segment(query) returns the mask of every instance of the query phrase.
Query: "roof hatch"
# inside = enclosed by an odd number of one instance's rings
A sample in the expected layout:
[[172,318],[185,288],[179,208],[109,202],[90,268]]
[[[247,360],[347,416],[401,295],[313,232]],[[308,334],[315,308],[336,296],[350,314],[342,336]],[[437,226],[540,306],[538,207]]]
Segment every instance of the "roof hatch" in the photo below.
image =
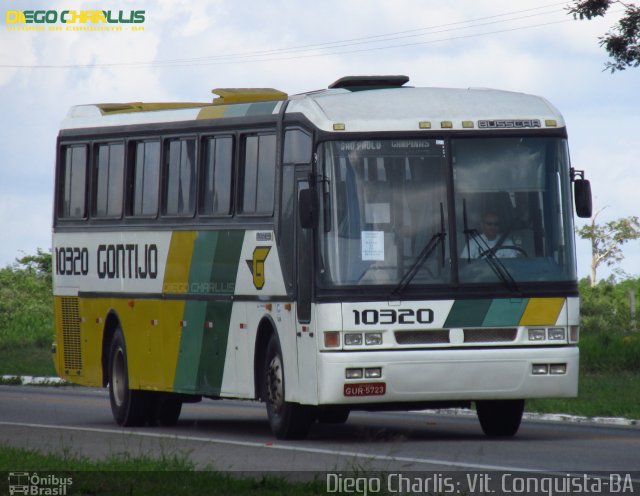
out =
[[343,88],[353,91],[357,91],[374,89],[393,88],[401,87],[409,81],[409,77],[404,75],[379,75],[375,76],[350,76],[342,77],[327,87],[330,89]]

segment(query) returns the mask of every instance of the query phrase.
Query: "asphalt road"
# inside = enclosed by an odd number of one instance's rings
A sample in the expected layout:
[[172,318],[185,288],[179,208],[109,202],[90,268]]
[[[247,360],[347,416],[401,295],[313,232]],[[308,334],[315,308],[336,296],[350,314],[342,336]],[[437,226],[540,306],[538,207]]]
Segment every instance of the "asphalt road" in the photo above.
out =
[[178,454],[190,457],[199,468],[210,467],[219,470],[249,472],[280,471],[293,472],[356,471],[540,471],[554,473],[627,472],[640,470],[640,426],[619,426],[579,423],[524,420],[517,437],[509,439],[488,439],[483,434],[474,415],[451,415],[416,412],[378,413],[354,412],[345,425],[314,425],[308,439],[303,441],[278,441],[271,435],[263,404],[228,400],[185,404],[178,425],[172,428],[119,428],[112,419],[106,390],[71,387],[0,386],[0,443],[54,452],[70,452],[96,458],[122,453],[167,455]]

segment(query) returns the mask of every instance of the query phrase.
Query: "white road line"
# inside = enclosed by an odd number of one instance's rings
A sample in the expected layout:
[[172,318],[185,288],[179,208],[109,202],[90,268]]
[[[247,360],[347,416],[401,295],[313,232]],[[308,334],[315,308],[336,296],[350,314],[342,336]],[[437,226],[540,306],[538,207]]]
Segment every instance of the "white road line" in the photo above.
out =
[[217,438],[156,433],[117,429],[97,428],[66,426],[28,423],[0,421],[0,425],[20,427],[63,430],[68,431],[113,434],[125,434],[129,436],[190,441],[246,447],[269,449],[343,457],[363,458],[369,460],[425,464],[442,466],[454,469],[464,469],[488,471],[519,472],[523,471],[530,472],[537,472],[541,470],[532,468],[458,462],[434,459],[396,456],[337,450],[280,444],[273,442],[268,443],[232,440]]

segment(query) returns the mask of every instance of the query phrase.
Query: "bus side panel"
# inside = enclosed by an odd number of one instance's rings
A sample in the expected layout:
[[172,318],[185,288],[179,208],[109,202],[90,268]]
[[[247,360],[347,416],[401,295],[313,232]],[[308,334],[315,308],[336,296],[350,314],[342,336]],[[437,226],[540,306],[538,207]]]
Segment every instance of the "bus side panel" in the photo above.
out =
[[81,332],[83,340],[83,362],[84,368],[83,385],[94,386],[102,386],[102,340],[105,320],[110,304],[108,300],[100,299],[79,298],[79,315]]
[[174,370],[173,389],[180,392],[219,395],[223,390],[223,378],[228,380],[235,374],[229,371],[229,360],[233,365],[233,349],[228,346],[230,335],[233,331],[232,316],[235,305],[230,301],[200,301],[192,300],[185,303],[184,318],[175,349],[173,345],[167,352],[175,356],[173,360],[175,364]]
[[[82,306],[92,342],[87,348],[91,355],[86,362],[91,364],[92,369],[101,384],[101,353],[103,336],[108,315],[116,315],[125,338],[130,384],[131,389],[170,390],[171,386],[162,372],[167,368],[164,353],[168,334],[176,332],[176,326],[170,326],[173,320],[170,315],[180,315],[181,302],[162,302],[156,299],[102,298],[85,298]],[[108,341],[105,345],[108,353],[110,344]]]
[[54,298],[54,307],[56,354],[54,358],[54,363],[58,376],[75,383],[90,386],[101,386],[102,380],[100,364],[100,358],[96,362],[95,355],[100,353],[101,342],[96,343],[100,338],[102,332],[96,333],[94,328],[95,324],[85,317],[86,313],[86,302],[81,300],[76,296],[56,296]]
[[193,234],[182,250],[170,250],[170,254],[182,268],[181,274],[175,273],[169,286],[165,281],[165,289],[175,288],[177,293],[189,293],[185,304],[179,338],[176,346],[167,351],[169,358],[175,356],[173,387],[176,391],[219,395],[223,389],[223,378],[229,374],[228,360],[233,365],[233,349],[228,349],[229,335],[234,327],[232,315],[236,305],[232,298],[240,262],[240,252],[245,235],[244,231],[235,230],[201,231]]

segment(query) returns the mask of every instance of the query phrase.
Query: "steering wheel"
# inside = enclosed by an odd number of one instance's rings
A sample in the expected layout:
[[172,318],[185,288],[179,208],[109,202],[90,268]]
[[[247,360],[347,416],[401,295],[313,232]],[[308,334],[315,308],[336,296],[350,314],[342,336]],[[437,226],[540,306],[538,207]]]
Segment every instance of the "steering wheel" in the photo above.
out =
[[493,249],[494,254],[502,250],[511,250],[515,251],[522,257],[526,258],[528,257],[528,253],[521,247],[513,245],[503,245]]

